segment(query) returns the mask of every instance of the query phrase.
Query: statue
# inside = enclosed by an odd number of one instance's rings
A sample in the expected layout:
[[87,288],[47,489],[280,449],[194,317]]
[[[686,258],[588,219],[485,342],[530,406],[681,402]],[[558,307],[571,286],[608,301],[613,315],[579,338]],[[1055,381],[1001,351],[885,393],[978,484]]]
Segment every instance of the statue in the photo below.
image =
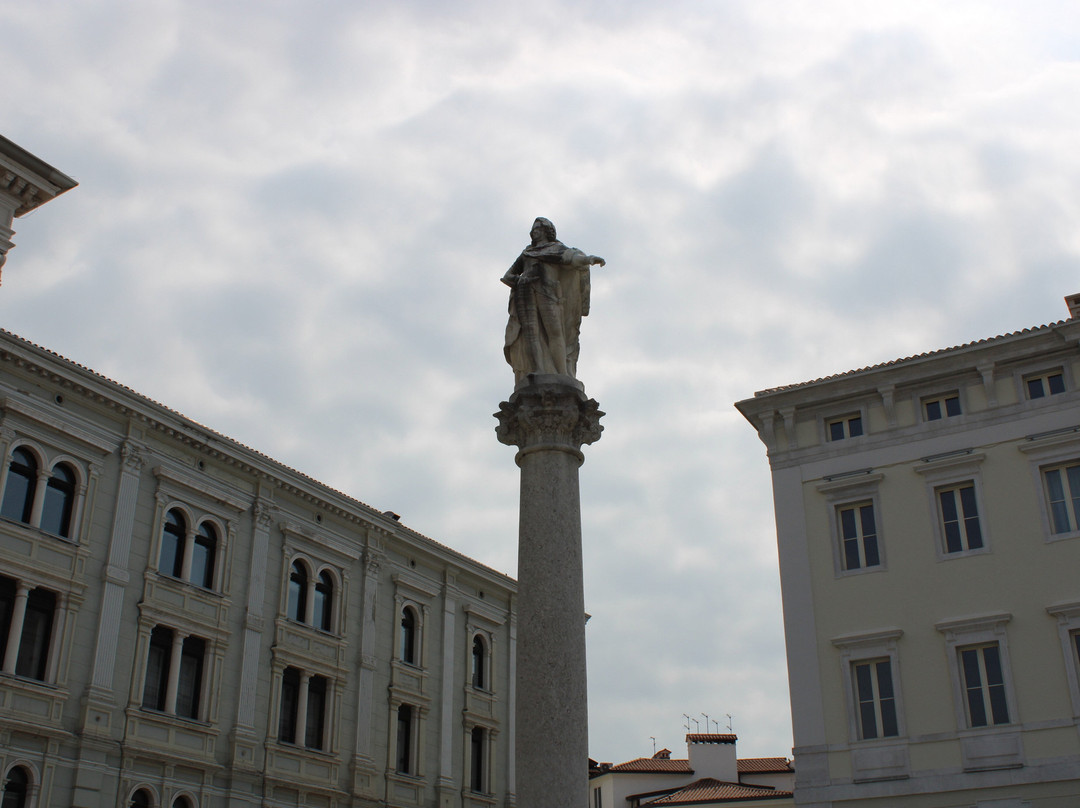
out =
[[516,383],[531,373],[558,374],[575,378],[581,318],[589,313],[590,269],[592,265],[605,265],[604,259],[566,246],[557,240],[554,226],[547,218],[536,218],[530,233],[532,241],[501,279],[510,287],[509,314],[503,353],[514,371]]

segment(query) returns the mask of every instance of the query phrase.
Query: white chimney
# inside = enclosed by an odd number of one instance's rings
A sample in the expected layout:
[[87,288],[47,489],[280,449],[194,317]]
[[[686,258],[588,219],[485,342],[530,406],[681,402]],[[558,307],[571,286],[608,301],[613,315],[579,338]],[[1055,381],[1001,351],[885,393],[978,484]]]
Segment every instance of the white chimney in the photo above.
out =
[[690,766],[694,773],[695,779],[710,778],[727,782],[739,782],[736,751],[736,735],[715,733],[697,734],[693,733],[686,736]]

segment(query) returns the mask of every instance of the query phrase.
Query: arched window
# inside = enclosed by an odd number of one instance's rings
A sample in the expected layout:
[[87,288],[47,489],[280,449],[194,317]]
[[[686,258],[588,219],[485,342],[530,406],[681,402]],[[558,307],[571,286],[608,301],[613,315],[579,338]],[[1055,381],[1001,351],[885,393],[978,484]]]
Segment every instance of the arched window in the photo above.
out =
[[182,513],[176,509],[171,509],[166,513],[159,559],[159,571],[163,574],[178,578],[182,576],[184,549],[187,532],[187,523]]
[[471,732],[470,743],[470,790],[476,793],[486,793],[485,774],[485,730],[480,727],[474,727]]
[[20,447],[14,450],[8,471],[2,503],[0,507],[0,516],[20,522],[30,523],[37,481],[38,465],[36,458],[28,449]]
[[416,615],[413,608],[407,606],[402,609],[401,626],[401,661],[410,664],[417,664],[418,658],[416,645],[417,623]]
[[304,622],[306,615],[306,602],[308,583],[307,569],[301,561],[294,561],[291,567],[289,580],[288,591],[287,617],[300,622]]
[[172,808],[193,808],[192,801],[186,796],[179,796],[172,802]]
[[40,526],[43,531],[66,538],[70,536],[72,514],[76,490],[76,479],[75,474],[68,464],[61,463],[55,466],[46,487]]
[[3,797],[0,808],[24,808],[27,802],[27,795],[30,779],[25,768],[18,766],[9,770],[4,786]]
[[129,808],[152,808],[152,798],[149,792],[145,789],[139,789],[133,793],[129,804]]
[[312,625],[325,631],[331,631],[333,584],[333,579],[329,572],[324,571],[319,574],[315,587],[313,606]]
[[396,746],[397,760],[397,771],[401,773],[413,774],[412,729],[413,710],[411,706],[403,704],[397,710],[397,742]]
[[473,637],[471,660],[471,678],[472,686],[479,689],[486,689],[487,685],[485,672],[487,652],[486,654],[486,647],[483,637],[479,634]]
[[213,526],[207,522],[203,522],[199,527],[196,533],[193,550],[190,578],[191,582],[208,589],[213,588],[215,560],[217,544],[217,534]]

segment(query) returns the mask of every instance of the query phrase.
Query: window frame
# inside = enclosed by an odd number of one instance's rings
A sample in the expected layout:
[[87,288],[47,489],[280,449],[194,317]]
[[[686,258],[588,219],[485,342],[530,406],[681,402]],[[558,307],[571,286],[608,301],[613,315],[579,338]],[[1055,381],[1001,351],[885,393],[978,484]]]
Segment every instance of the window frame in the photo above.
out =
[[[192,506],[182,500],[168,498],[162,500],[155,533],[156,539],[153,549],[153,557],[157,558],[154,569],[159,576],[215,594],[225,594],[225,549],[231,535],[226,520],[216,514]],[[196,554],[198,546],[206,546],[200,540],[203,527],[209,527],[213,535],[213,548],[200,580],[196,580]],[[163,568],[163,556],[167,535],[175,538],[176,548],[171,572]],[[169,517],[173,513],[178,514],[183,523],[183,536],[171,528]],[[210,580],[207,584],[207,567]]]
[[[1031,402],[1048,400],[1056,396],[1069,392],[1072,388],[1071,380],[1067,374],[1065,365],[1061,365],[1023,374],[1018,378],[1021,390],[1020,400]],[[1031,395],[1031,382],[1039,382],[1041,392],[1036,396]],[[1053,384],[1050,380],[1054,378],[1060,379],[1061,389],[1056,391],[1052,390]]]
[[[47,452],[31,441],[20,438],[9,445],[0,470],[0,514],[7,500],[10,481],[16,453],[23,452],[34,462],[33,475],[24,494],[22,519],[11,515],[0,515],[2,519],[78,545],[89,476],[87,463],[63,451]],[[46,518],[51,519],[56,490],[62,492],[60,530],[53,530],[51,524],[43,524]],[[71,475],[70,483],[55,484],[57,468],[65,468]]]
[[[1021,723],[1012,678],[1007,632],[1007,625],[1013,616],[1009,613],[996,613],[980,616],[940,621],[934,627],[944,635],[953,696],[954,715],[958,731],[965,734],[978,734],[1018,727]],[[970,724],[966,683],[961,660],[961,651],[997,644],[1000,659],[1003,693],[1009,717],[1008,722],[974,726]]]
[[[986,458],[986,454],[972,449],[963,449],[924,458],[911,469],[925,480],[935,553],[940,562],[992,552],[990,524],[984,505],[987,499],[983,496],[981,468]],[[949,553],[947,533],[940,494],[950,490],[957,490],[968,486],[972,487],[982,542],[982,546],[973,549],[966,546],[959,551]],[[967,535],[962,531],[962,538]]]
[[[887,628],[878,631],[840,636],[831,640],[832,645],[838,649],[841,679],[845,697],[849,743],[862,745],[876,745],[906,742],[907,732],[899,657],[898,644],[903,635],[902,628]],[[892,680],[894,716],[898,734],[871,738],[864,737],[861,723],[859,694],[855,673],[856,665],[871,662],[887,662]]]
[[[3,665],[5,674],[22,680],[50,684],[55,683],[61,652],[61,632],[65,631],[66,598],[65,594],[48,586],[38,584],[32,579],[9,574],[5,571],[0,577],[4,582],[4,604],[0,617],[3,621],[0,631],[0,664],[8,662],[9,651],[13,656],[10,667]],[[8,648],[12,641],[12,624],[19,595],[22,590],[26,591],[24,608],[17,647]],[[51,602],[46,609],[41,608],[42,600],[48,596]]]
[[[302,625],[333,636],[341,636],[340,618],[344,594],[343,575],[334,565],[316,562],[311,556],[303,552],[286,553],[282,615],[293,624]],[[302,579],[297,586],[295,570],[300,572]],[[323,608],[319,612],[320,595]],[[328,586],[329,592],[323,590]]]
[[[929,424],[948,421],[953,418],[962,417],[965,413],[964,402],[959,389],[955,389],[920,397],[919,402],[920,418],[923,423]],[[936,418],[930,416],[930,405],[937,405],[939,409],[939,414]],[[957,411],[953,413],[948,412],[949,402],[955,400]]]
[[[835,414],[822,417],[822,431],[825,443],[833,443],[860,438],[868,434],[866,414],[861,407],[856,410],[840,415]],[[851,423],[858,420],[859,434],[851,434]],[[843,434],[839,437],[833,437],[834,425],[840,425]]]
[[[184,721],[205,724],[210,723],[212,693],[210,685],[214,661],[214,639],[172,624],[157,622],[149,625],[142,646],[142,665],[138,700],[132,699],[132,703],[147,713]],[[173,652],[177,635],[182,636],[179,655],[175,661],[178,666],[175,703],[169,705],[168,684],[172,676]],[[156,684],[154,704],[147,704],[147,691],[150,686],[152,673],[161,678]],[[156,651],[161,655],[163,664],[157,672],[152,671],[150,655]],[[194,664],[195,681],[189,685],[191,672]],[[162,640],[155,643],[155,633],[159,631]],[[181,704],[191,705],[185,712],[181,711]],[[168,648],[166,653],[165,644],[166,631],[168,639]]]
[[1056,619],[1070,695],[1073,719],[1080,718],[1080,600],[1052,605],[1046,608],[1047,615]]
[[[879,486],[885,474],[868,469],[850,475],[842,474],[817,485],[818,492],[823,494],[828,512],[828,525],[834,565],[834,573],[837,578],[887,571],[887,558],[882,513],[880,505]],[[855,568],[847,568],[845,560],[843,529],[841,511],[848,508],[863,507],[871,505],[874,515],[875,535],[878,563],[872,566],[862,566]],[[860,558],[866,556],[860,533]]]

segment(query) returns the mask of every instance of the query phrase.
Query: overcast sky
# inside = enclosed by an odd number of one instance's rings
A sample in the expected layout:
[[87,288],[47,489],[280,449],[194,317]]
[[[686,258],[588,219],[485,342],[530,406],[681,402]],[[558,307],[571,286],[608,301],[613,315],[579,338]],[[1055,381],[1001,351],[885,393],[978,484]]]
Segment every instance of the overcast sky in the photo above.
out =
[[515,573],[518,475],[512,448],[497,443],[492,414],[512,390],[513,376],[501,353],[508,290],[498,280],[524,246],[534,216],[550,217],[564,242],[608,259],[593,273],[593,312],[583,324],[579,377],[607,415],[581,472],[589,658],[591,756],[615,763],[668,747],[684,757],[684,713],[733,723],[741,756],[790,755],[791,736],[770,482],[764,447],[731,404],[758,391],[1064,318],[1063,295],[1080,291],[1080,11],[1075,2],[736,2],[608,0],[565,2],[199,2],[36,2],[3,5],[5,136],[76,179],[79,187],[19,221],[0,292],[2,327],[71,358],[373,506],[502,572]]

